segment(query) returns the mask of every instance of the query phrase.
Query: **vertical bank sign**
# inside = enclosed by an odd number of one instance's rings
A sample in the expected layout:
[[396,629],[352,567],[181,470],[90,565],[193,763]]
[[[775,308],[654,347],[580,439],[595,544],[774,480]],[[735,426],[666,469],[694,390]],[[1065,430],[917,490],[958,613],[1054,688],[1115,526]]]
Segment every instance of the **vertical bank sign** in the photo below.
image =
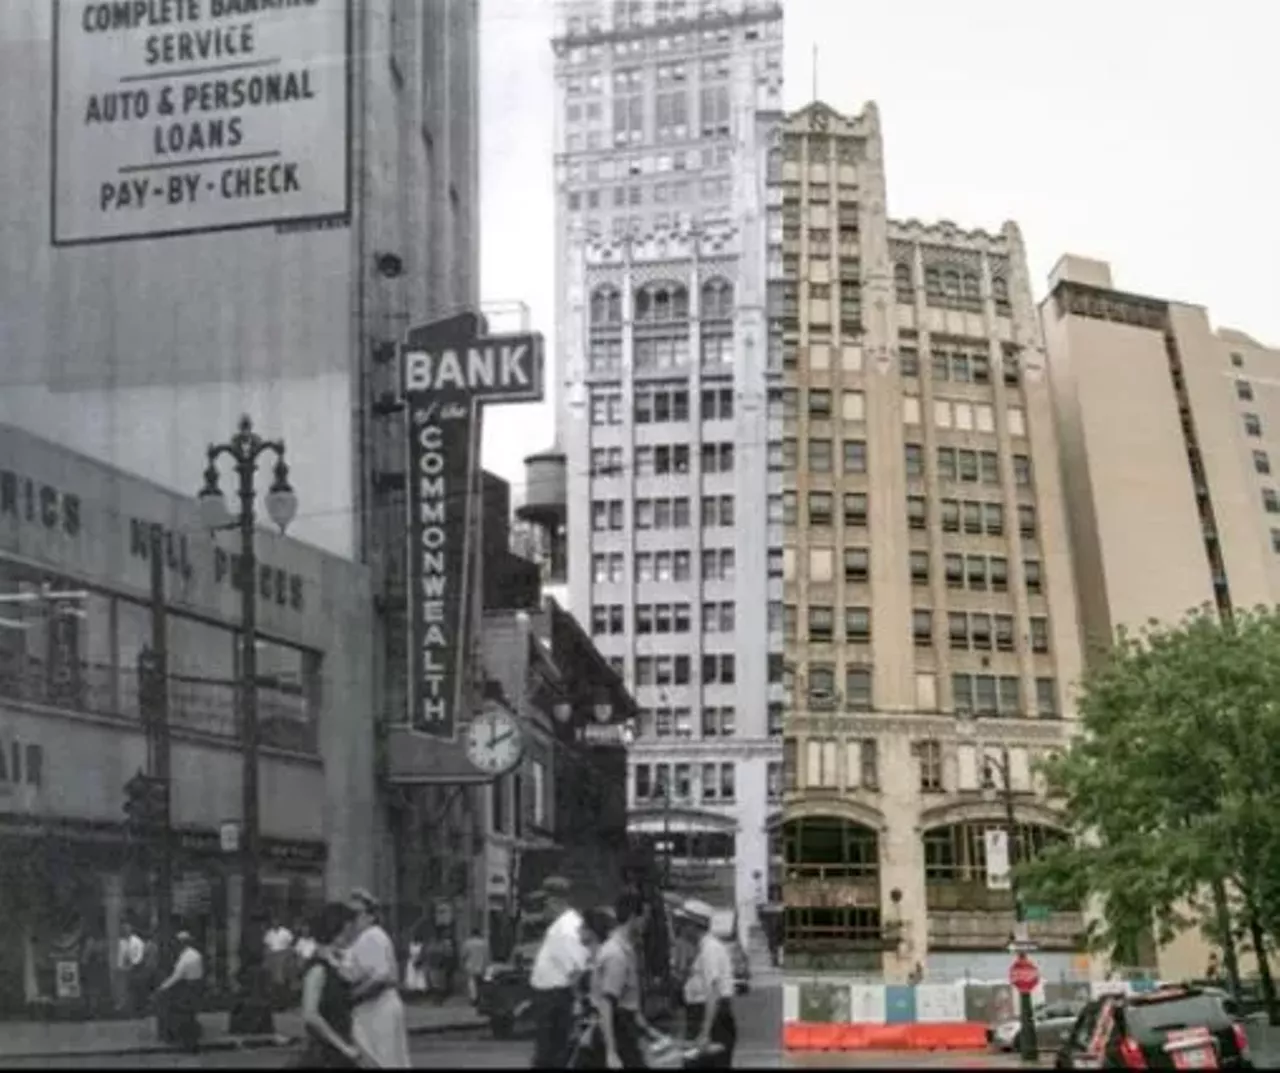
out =
[[410,730],[438,739],[451,740],[456,736],[465,699],[471,609],[476,598],[480,453],[482,415],[485,404],[543,400],[544,361],[542,336],[533,334],[487,336],[483,317],[465,314],[410,331],[401,356],[408,445],[408,585]]
[[351,53],[352,0],[53,0],[52,242],[56,246],[195,233],[350,216]]

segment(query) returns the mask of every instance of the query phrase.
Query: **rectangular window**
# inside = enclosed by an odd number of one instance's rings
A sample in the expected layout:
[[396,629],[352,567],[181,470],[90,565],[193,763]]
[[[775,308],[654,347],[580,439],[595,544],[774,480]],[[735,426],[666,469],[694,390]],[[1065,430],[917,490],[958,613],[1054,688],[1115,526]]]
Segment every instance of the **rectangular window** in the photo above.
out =
[[924,476],[924,457],[923,448],[920,444],[909,443],[905,444],[905,468],[907,478]]
[[926,740],[917,744],[920,769],[920,789],[925,792],[939,792],[943,790],[943,764],[941,743],[935,740]]
[[808,460],[810,471],[817,473],[830,473],[832,469],[832,441],[828,439],[815,439],[811,438],[808,443]]
[[1269,475],[1271,472],[1271,466],[1268,453],[1262,450],[1255,450],[1252,452],[1255,470],[1259,474]]
[[810,418],[817,420],[825,420],[830,418],[832,414],[832,405],[831,392],[827,390],[811,389],[808,394],[808,408]]
[[1031,617],[1029,621],[1030,640],[1032,651],[1038,653],[1047,653],[1050,647],[1047,618],[1042,617]]
[[869,608],[863,607],[847,607],[845,611],[845,639],[850,642],[857,643],[865,643],[870,641],[871,635],[871,613]]
[[933,646],[933,612],[929,609],[913,609],[912,618],[913,640],[916,647],[928,648]]
[[833,524],[833,495],[829,492],[810,492],[808,496],[808,509],[810,526],[828,527]]
[[1041,717],[1055,717],[1059,714],[1057,700],[1056,681],[1052,678],[1036,678],[1037,714]]
[[868,494],[860,492],[844,493],[843,505],[844,524],[848,527],[865,527],[868,522]]
[[843,444],[843,473],[848,474],[864,474],[867,470],[867,454],[865,440],[845,440]]
[[928,552],[912,550],[909,554],[909,564],[911,580],[913,585],[928,585],[930,577],[930,561]]
[[828,606],[810,606],[808,610],[808,635],[810,642],[829,643],[833,640],[834,624],[834,613],[832,608]]
[[907,508],[908,528],[915,530],[923,530],[927,528],[927,509],[925,497],[909,496],[907,500]]
[[948,447],[938,447],[937,452],[938,479],[942,481],[956,481],[958,472],[956,449]]
[[1245,413],[1243,416],[1244,427],[1247,435],[1251,437],[1262,437],[1262,425],[1259,416],[1254,413]]
[[870,669],[862,667],[850,667],[846,673],[845,703],[847,709],[853,711],[870,711],[872,707],[872,673]]
[[844,575],[846,582],[859,583],[866,583],[869,579],[869,549],[857,547],[848,547],[843,550]]

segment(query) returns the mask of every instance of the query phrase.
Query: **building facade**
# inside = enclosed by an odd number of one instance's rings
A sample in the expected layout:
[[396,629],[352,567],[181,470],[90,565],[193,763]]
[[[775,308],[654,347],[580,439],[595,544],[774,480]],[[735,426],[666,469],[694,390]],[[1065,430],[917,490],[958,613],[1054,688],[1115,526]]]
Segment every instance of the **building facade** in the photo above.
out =
[[[197,489],[205,444],[225,440],[245,413],[263,434],[287,442],[294,485],[304,505],[292,530],[299,539],[370,566],[377,641],[373,717],[381,723],[406,720],[405,458],[403,411],[398,405],[398,345],[409,327],[478,305],[478,0],[341,0],[246,14],[250,33],[269,32],[272,20],[293,20],[298,30],[277,35],[281,64],[316,93],[346,94],[300,151],[320,177],[347,183],[347,211],[302,222],[68,246],[52,244],[49,162],[60,137],[50,120],[56,91],[86,95],[119,58],[90,34],[55,64],[54,17],[77,6],[20,0],[0,7],[0,120],[0,418],[185,494]],[[232,115],[266,139],[288,139],[292,111],[247,108]],[[120,54],[143,46],[155,7],[140,14],[98,6],[97,17],[138,20],[115,34]],[[393,904],[395,836],[383,825],[375,887]],[[321,57],[308,27],[346,19],[345,45],[333,41]],[[203,76],[236,79],[239,73],[175,72],[176,85],[194,87]],[[425,795],[412,787],[390,795],[391,810]],[[333,144],[332,127],[345,113],[346,143]],[[123,124],[111,146],[139,144]],[[92,169],[95,160],[71,158],[71,170]]]
[[[222,846],[223,826],[243,819],[237,713],[240,576],[231,536],[214,539],[199,524],[195,501],[7,425],[0,427],[0,986],[0,1015],[28,1017],[52,1007],[111,1009],[109,967],[125,918],[151,932],[155,922],[154,874],[143,849],[126,833],[125,783],[149,761],[139,702],[138,656],[152,638],[151,527],[163,529],[172,756],[173,902],[176,922],[193,932],[205,954],[211,992],[225,992],[235,979],[240,923],[239,857]],[[327,896],[373,882],[375,818],[371,600],[367,569],[266,531],[258,533],[258,690],[262,741],[260,786],[264,912],[290,926]]]
[[[21,0],[0,8],[0,118],[0,230],[6,255],[0,265],[0,418],[184,493],[193,488],[192,453],[228,435],[243,412],[267,433],[284,437],[294,452],[294,482],[310,504],[296,522],[298,537],[354,559],[373,557],[369,531],[376,523],[374,475],[404,451],[369,403],[396,386],[395,346],[408,325],[452,313],[478,300],[478,0],[332,0],[291,13],[248,16],[264,34],[272,17],[300,20],[280,59],[287,69],[310,73],[312,92],[339,91],[307,50],[312,21],[348,17],[347,53],[324,58],[329,72],[349,64],[347,136],[316,173],[336,182],[346,168],[350,211],[333,219],[57,248],[50,241],[54,85],[86,95],[122,61],[90,35],[55,65],[54,4]],[[255,130],[288,128],[292,115],[249,108],[235,114]],[[115,145],[131,145],[132,127],[120,125]],[[92,170],[96,161],[70,159],[70,170]],[[316,129],[317,144],[331,145],[329,130]]]
[[777,3],[645,2],[562,4],[557,39],[557,373],[560,384],[557,424],[567,489],[566,549],[570,607],[635,693],[641,716],[630,758],[631,826],[661,848],[674,887],[737,910],[747,933],[770,889],[769,827],[780,784],[781,697],[769,696],[767,602],[765,507],[769,476],[764,463],[767,346],[762,330],[762,242],[752,242],[751,229],[762,227],[757,111],[780,107],[782,9]]
[[[1219,611],[1280,603],[1280,497],[1270,461],[1280,423],[1279,354],[1238,331],[1213,328],[1203,307],[1117,290],[1107,263],[1068,255],[1056,265],[1041,313],[1048,350],[1048,372],[1060,432],[1065,490],[1073,506],[1070,519],[1086,659],[1095,660],[1107,650],[1120,626],[1136,632],[1152,620],[1173,624],[1193,609],[1209,606]],[[1208,949],[1197,929],[1190,929],[1157,955],[1160,974],[1167,979],[1201,975],[1208,961]]]
[[[985,832],[1005,828],[1005,780],[1015,808],[1014,856],[1061,834],[1033,770],[1036,759],[1067,742],[1081,660],[1076,607],[1043,346],[1018,229],[1007,223],[998,234],[889,219],[879,113],[873,104],[851,117],[816,103],[785,119],[769,158],[769,329],[785,368],[785,385],[769,398],[781,434],[769,444],[770,463],[786,482],[768,511],[785,529],[785,547],[769,564],[783,591],[769,612],[785,634],[788,717],[786,732],[785,945],[789,964],[837,963],[900,980],[917,967],[932,978],[1004,978],[1014,925],[1007,879],[987,869]],[[1046,979],[1085,973],[1080,914],[1036,907],[1030,929]]]

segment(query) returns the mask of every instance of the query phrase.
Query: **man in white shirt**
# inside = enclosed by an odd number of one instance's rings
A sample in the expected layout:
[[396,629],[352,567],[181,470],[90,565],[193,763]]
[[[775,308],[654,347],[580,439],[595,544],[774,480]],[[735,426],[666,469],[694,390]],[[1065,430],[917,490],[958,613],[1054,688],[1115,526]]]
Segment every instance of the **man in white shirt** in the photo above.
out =
[[265,934],[264,941],[267,968],[274,994],[274,1000],[277,1008],[283,1008],[287,1003],[287,973],[289,965],[289,958],[294,942],[294,937],[291,931],[281,923],[276,922]]
[[131,923],[125,922],[122,928],[122,933],[117,945],[117,968],[123,978],[126,1007],[129,1012],[136,1013],[144,1007],[146,986],[144,961],[146,952],[145,943]]
[[732,960],[727,948],[711,931],[712,907],[698,900],[689,900],[682,907],[682,928],[696,944],[696,951],[684,991],[686,1014],[686,1034],[695,1041],[700,1051],[705,1052],[710,1044],[718,1045],[714,1053],[703,1053],[696,1062],[696,1068],[731,1068],[733,1051],[736,1043],[736,1023],[732,1004],[735,988]]
[[167,1021],[171,1032],[184,1050],[193,1053],[198,1050],[201,1028],[198,1017],[203,986],[204,962],[191,934],[185,930],[178,932],[176,939],[181,949],[170,976],[156,990],[166,1003],[165,1015],[162,1020]]
[[544,881],[541,891],[545,898],[547,915],[550,922],[534,961],[529,981],[534,992],[537,1029],[533,1069],[564,1069],[572,1048],[574,1025],[575,989],[589,965],[590,957],[584,934],[584,918],[569,902],[569,883],[563,877],[551,876]]

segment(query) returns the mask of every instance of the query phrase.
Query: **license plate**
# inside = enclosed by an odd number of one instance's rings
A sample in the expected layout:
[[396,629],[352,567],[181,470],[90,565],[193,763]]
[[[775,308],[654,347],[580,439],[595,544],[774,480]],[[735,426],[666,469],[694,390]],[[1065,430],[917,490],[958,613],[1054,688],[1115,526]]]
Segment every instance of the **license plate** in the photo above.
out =
[[1173,1053],[1175,1068],[1182,1069],[1216,1069],[1215,1053],[1212,1046],[1186,1048]]

